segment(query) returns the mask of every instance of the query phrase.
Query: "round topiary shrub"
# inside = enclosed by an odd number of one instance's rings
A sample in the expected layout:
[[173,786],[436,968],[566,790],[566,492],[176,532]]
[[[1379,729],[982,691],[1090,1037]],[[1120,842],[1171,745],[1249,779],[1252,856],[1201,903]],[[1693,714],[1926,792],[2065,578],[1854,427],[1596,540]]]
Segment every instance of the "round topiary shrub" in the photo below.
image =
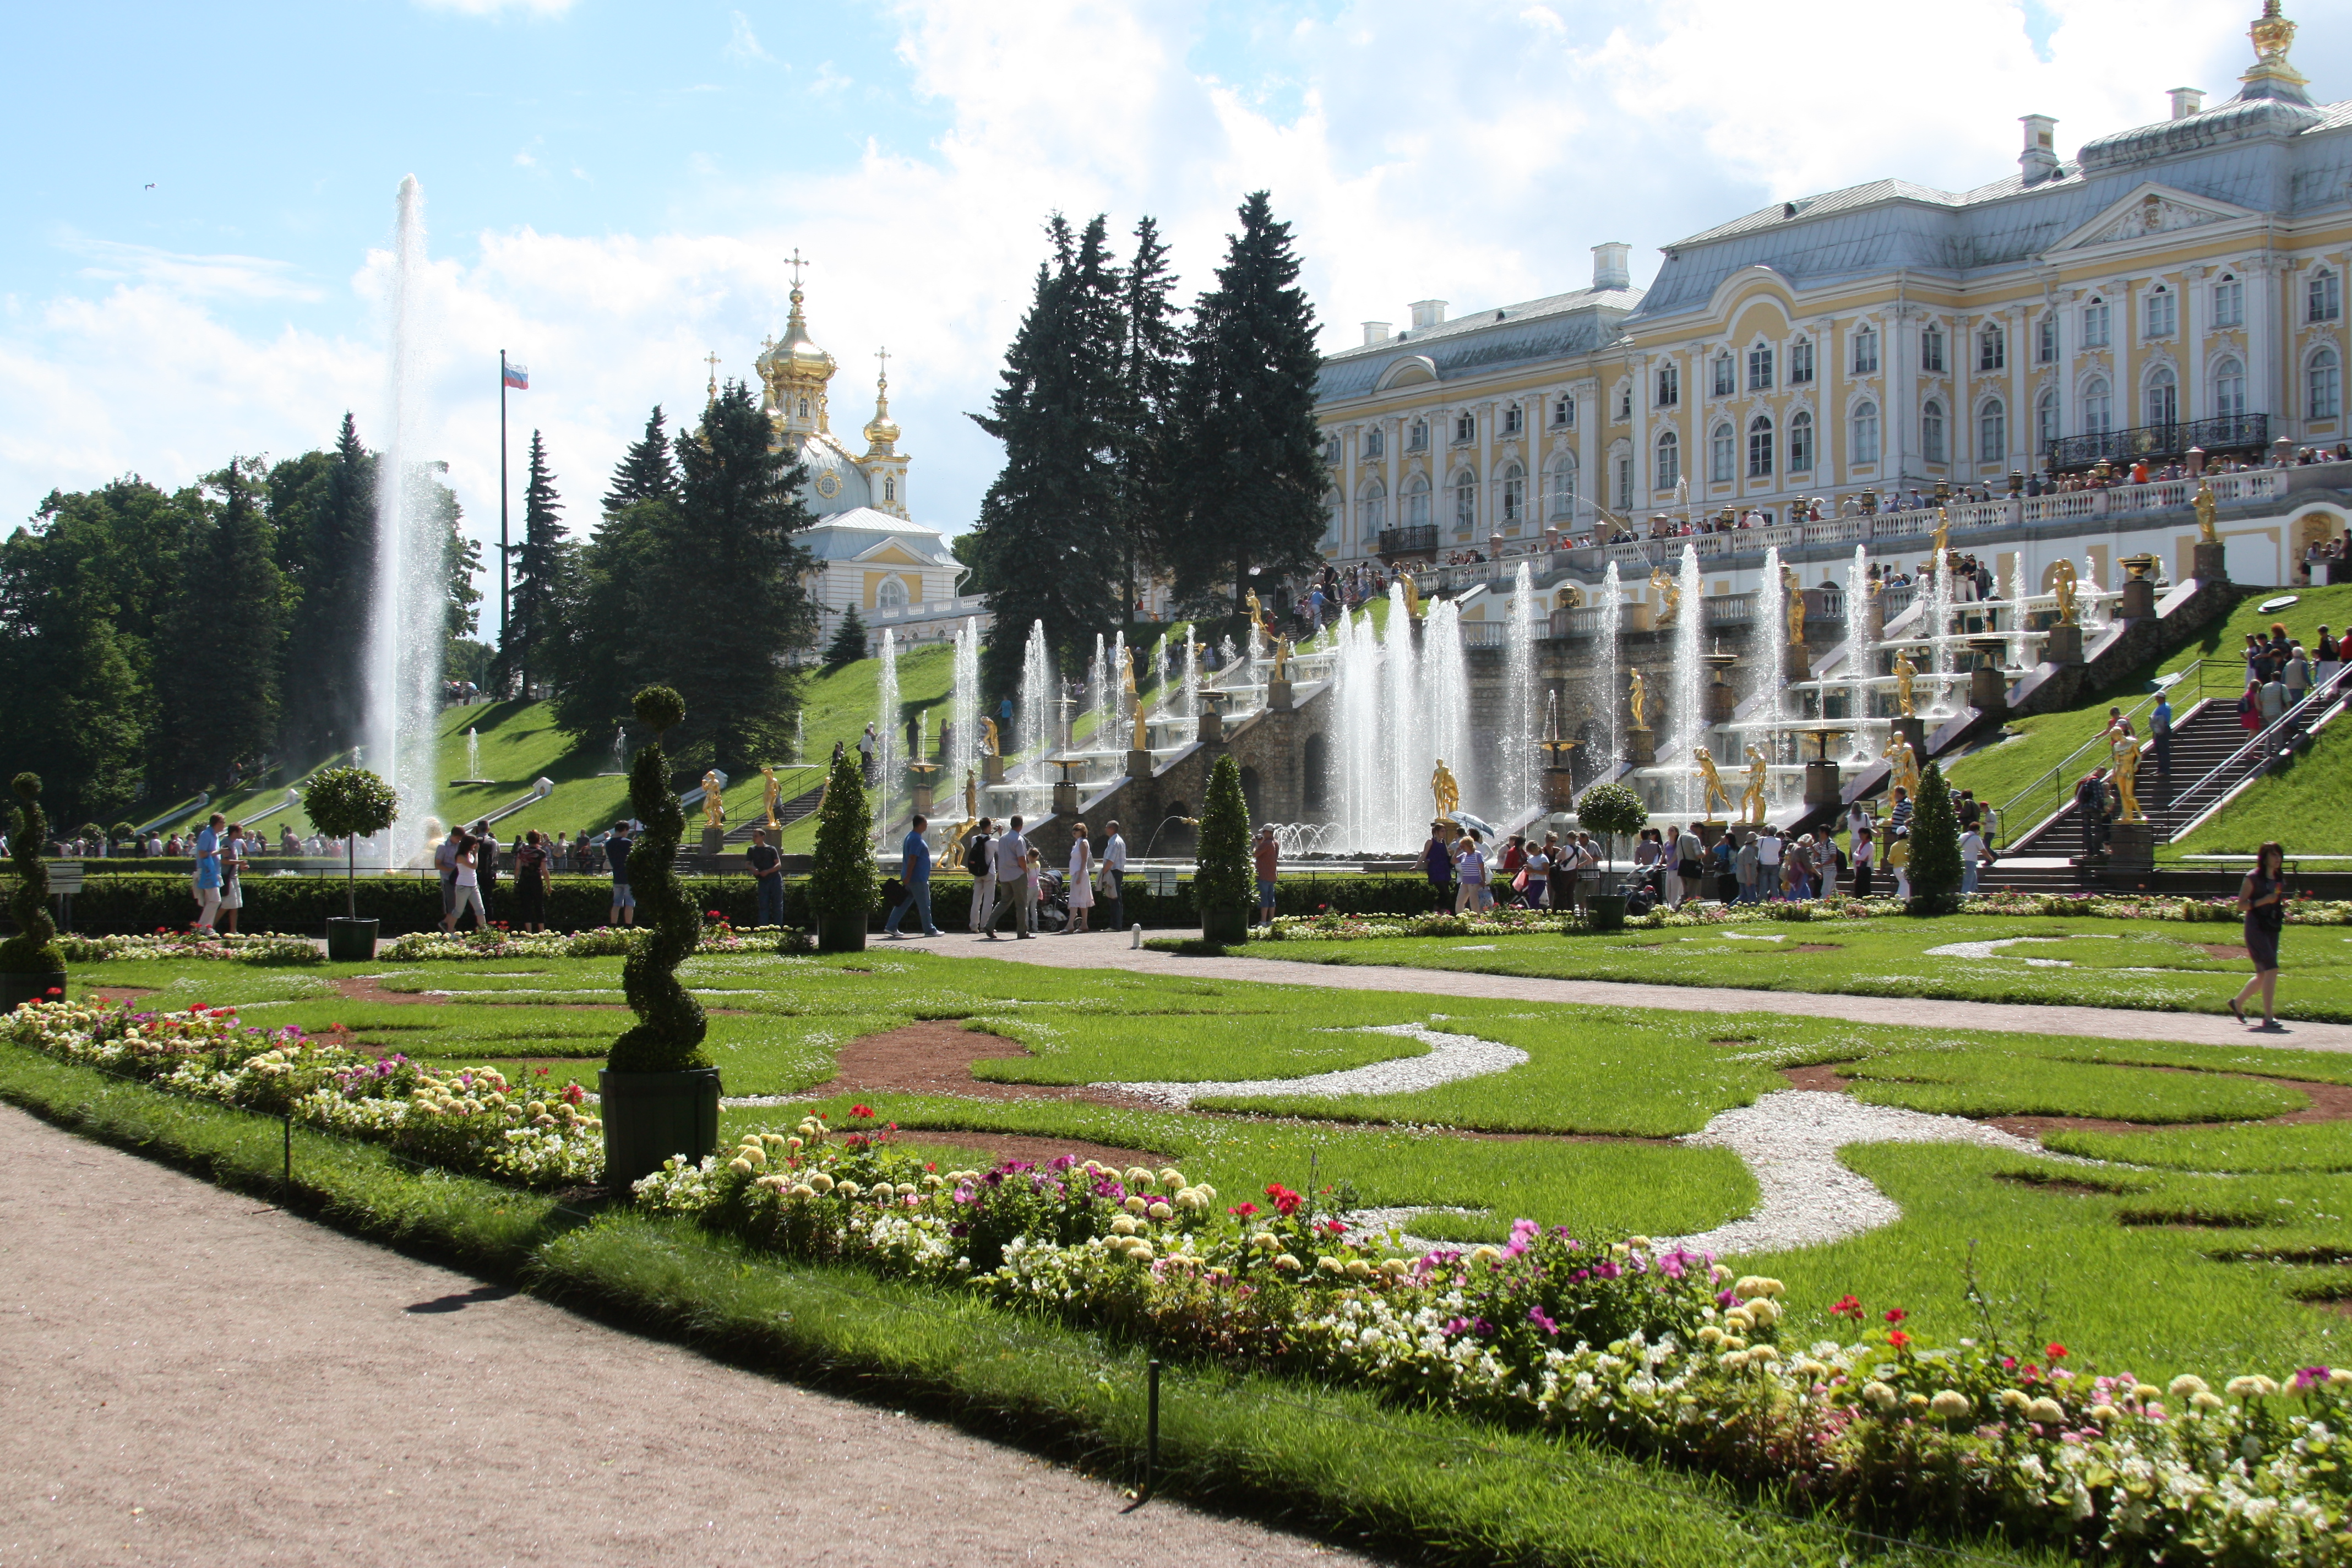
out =
[[393,786],[373,772],[357,766],[322,769],[309,780],[301,795],[305,814],[320,831],[347,842],[347,917],[355,919],[355,839],[382,832],[399,818],[399,799]]
[[1632,787],[1616,782],[1601,782],[1590,786],[1578,802],[1577,817],[1580,827],[1603,838],[1605,858],[1613,865],[1615,861],[1614,843],[1617,837],[1636,835],[1647,823],[1650,814],[1647,805]]
[[685,703],[676,689],[664,686],[647,686],[635,694],[632,703],[633,711],[640,723],[652,731],[657,744],[664,733],[682,721],[685,715]]

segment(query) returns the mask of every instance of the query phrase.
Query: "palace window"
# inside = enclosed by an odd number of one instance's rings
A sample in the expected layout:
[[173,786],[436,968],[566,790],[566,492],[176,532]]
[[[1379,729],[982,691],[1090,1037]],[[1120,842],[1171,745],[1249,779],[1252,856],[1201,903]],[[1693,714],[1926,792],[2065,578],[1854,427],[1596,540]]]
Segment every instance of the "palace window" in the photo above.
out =
[[1556,460],[1549,472],[1549,515],[1556,519],[1569,519],[1574,514],[1578,479],[1578,466],[1573,457],[1564,454]]
[[1365,429],[1362,440],[1362,454],[1366,459],[1379,458],[1384,455],[1384,432],[1381,426],[1374,426]]
[[1630,510],[1633,503],[1633,458],[1629,452],[1621,452],[1615,458],[1615,482],[1616,510],[1622,512]]
[[2243,286],[2242,281],[2226,273],[2213,284],[2212,294],[2213,324],[2217,327],[2234,328],[2243,325]]
[[1979,464],[2003,462],[2007,456],[2006,406],[2000,398],[1987,400],[1979,410],[1979,422],[1977,460]]
[[2105,433],[2111,428],[2112,403],[2109,383],[2103,377],[2094,377],[2084,387],[2083,401],[2083,427],[2085,434],[2097,435]]
[[1922,406],[1921,424],[1922,456],[1925,462],[1938,464],[1948,461],[1944,408],[1939,401],[1930,400]]
[[1737,435],[1731,424],[1722,423],[1716,426],[1711,434],[1709,479],[1712,483],[1728,483],[1736,479]]
[[1713,363],[1712,395],[1717,397],[1730,396],[1735,390],[1735,367],[1732,356],[1727,352],[1719,354]]
[[2056,363],[2059,357],[2060,339],[2060,320],[2058,311],[2053,310],[2042,312],[2037,326],[2037,363],[2047,364]]
[[1878,334],[1874,328],[1864,327],[1854,334],[1853,340],[1853,374],[1859,375],[1875,374],[1879,368]]
[[1327,525],[1324,535],[1324,543],[1328,546],[1337,545],[1343,537],[1344,519],[1344,507],[1339,492],[1335,490],[1326,494]]
[[1501,482],[1501,521],[1507,528],[1515,529],[1525,520],[1526,481],[1523,468],[1516,462],[1507,468]]
[[1506,407],[1503,416],[1503,432],[1507,435],[1519,435],[1523,428],[1523,411],[1519,405],[1512,405]]
[[1343,439],[1335,434],[1327,440],[1324,450],[1324,459],[1327,464],[1333,465],[1339,464],[1342,460],[1343,453]]
[[2315,420],[2334,420],[2341,414],[2341,370],[2338,356],[2332,347],[2322,347],[2314,353],[2309,361],[2308,382],[2308,418]]
[[2145,303],[2143,337],[2148,339],[2161,339],[2174,336],[2178,328],[2178,300],[2167,286],[2159,284],[2148,295]]
[[1454,485],[1454,522],[1458,532],[1465,533],[1474,530],[1476,522],[1477,481],[1475,475],[1465,470],[1457,475]]
[[2231,356],[2223,360],[2215,367],[2213,385],[2214,393],[2213,413],[2219,416],[2236,416],[2244,415],[2246,405],[2246,377],[2242,363]]
[[1375,478],[1364,489],[1359,508],[1362,534],[1368,542],[1372,541],[1386,526],[1386,491],[1383,483]]
[[1760,414],[1751,420],[1748,427],[1748,458],[1747,473],[1749,478],[1769,477],[1773,471],[1773,435],[1771,419]]
[[1788,380],[1790,385],[1808,384],[1814,381],[1814,346],[1811,339],[1800,338],[1791,343],[1789,355]]
[[2167,426],[2176,422],[2178,416],[2178,385],[2176,374],[2170,368],[2159,366],[2150,374],[2145,390],[2145,424],[2151,426]]
[[1575,423],[1575,399],[1571,396],[1562,395],[1554,400],[1552,410],[1552,425],[1558,428],[1572,427]]
[[2000,370],[2005,367],[2005,331],[1998,324],[1988,324],[1978,333],[1978,370],[1981,372]]
[[805,419],[809,416],[809,402],[807,398],[803,397],[798,400],[799,417]]
[[1774,352],[1770,344],[1759,343],[1748,349],[1747,355],[1747,389],[1752,391],[1770,388],[1774,384]]
[[1408,451],[1426,451],[1429,444],[1429,435],[1427,424],[1423,421],[1416,419],[1410,426],[1408,439]]
[[877,590],[875,602],[877,609],[903,609],[908,602],[908,593],[904,582],[896,575],[883,578]]
[[1616,414],[1616,420],[1622,423],[1631,419],[1633,395],[1632,386],[1629,382],[1619,388]]
[[1851,461],[1857,465],[1875,465],[1880,459],[1880,420],[1875,403],[1864,402],[1856,407],[1852,417]]
[[1681,464],[1678,435],[1668,429],[1660,435],[1655,445],[1654,489],[1663,492],[1672,491],[1681,478]]
[[2307,285],[2307,319],[2314,322],[2336,321],[2341,318],[2341,278],[2333,270],[2323,267],[2312,275]]
[[2083,306],[2083,341],[2084,348],[2099,348],[2107,346],[2110,341],[2110,307],[2102,300],[2095,297]]
[[886,476],[884,487],[884,498],[887,502],[896,502],[896,494],[895,477]]
[[1945,334],[1939,326],[1930,325],[1923,329],[1921,336],[1921,369],[1923,373],[1940,374],[1946,370]]
[[2058,393],[2053,389],[2044,389],[2036,404],[2036,449],[2038,454],[2047,454],[2060,437],[2060,408]]
[[1813,416],[1810,412],[1800,411],[1790,417],[1788,437],[1788,470],[1791,475],[1811,473],[1814,466],[1814,442],[1815,435]]
[[1673,364],[1667,364],[1659,368],[1656,374],[1654,406],[1664,407],[1678,405],[1679,400],[1679,367]]
[[1403,493],[1403,523],[1409,527],[1426,527],[1431,525],[1431,485],[1426,476],[1416,473],[1406,482]]
[[1453,439],[1456,445],[1472,443],[1475,438],[1476,424],[1475,416],[1467,412],[1455,416]]

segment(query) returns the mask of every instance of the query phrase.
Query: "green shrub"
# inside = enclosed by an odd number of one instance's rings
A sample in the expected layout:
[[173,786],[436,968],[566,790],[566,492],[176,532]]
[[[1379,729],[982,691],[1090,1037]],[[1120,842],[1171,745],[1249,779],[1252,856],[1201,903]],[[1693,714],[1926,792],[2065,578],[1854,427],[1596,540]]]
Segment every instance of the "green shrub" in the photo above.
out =
[[10,846],[16,876],[11,906],[18,934],[0,943],[0,972],[28,974],[61,972],[65,967],[64,956],[56,942],[57,929],[47,909],[49,882],[43,856],[49,827],[39,801],[43,783],[37,774],[28,772],[16,774],[13,785],[21,804],[15,810]]
[[1911,890],[1908,911],[1916,915],[1940,915],[1957,911],[1962,880],[1958,829],[1948,787],[1938,764],[1931,762],[1923,773],[1909,834],[1910,856],[1908,870]]
[[872,816],[855,752],[846,749],[834,761],[819,808],[813,866],[808,886],[808,903],[821,931],[863,928],[875,906],[878,879],[871,849]]
[[630,885],[649,937],[624,961],[624,991],[639,1022],[618,1037],[607,1064],[614,1072],[667,1072],[710,1067],[711,1061],[701,1047],[709,1026],[702,1008],[675,976],[677,966],[693,953],[700,934],[702,914],[677,876],[675,861],[684,829],[684,808],[668,782],[669,767],[660,736],[684,719],[684,704],[675,690],[665,687],[647,687],[635,695],[633,710],[654,737],[635,756],[630,778],[631,809],[645,826],[629,857]]
[[313,775],[303,791],[304,810],[314,826],[328,836],[345,839],[347,853],[347,918],[356,918],[355,837],[381,833],[398,818],[398,797],[394,788],[374,773],[359,767],[325,768]]
[[1617,859],[1613,847],[1617,837],[1636,835],[1648,822],[1650,812],[1639,795],[1630,786],[1612,781],[1591,784],[1578,802],[1577,814],[1580,828],[1603,837],[1605,858],[1612,863]]
[[1212,772],[1200,820],[1194,888],[1197,906],[1211,940],[1221,917],[1245,920],[1252,905],[1251,824],[1237,764],[1230,753],[1219,757]]

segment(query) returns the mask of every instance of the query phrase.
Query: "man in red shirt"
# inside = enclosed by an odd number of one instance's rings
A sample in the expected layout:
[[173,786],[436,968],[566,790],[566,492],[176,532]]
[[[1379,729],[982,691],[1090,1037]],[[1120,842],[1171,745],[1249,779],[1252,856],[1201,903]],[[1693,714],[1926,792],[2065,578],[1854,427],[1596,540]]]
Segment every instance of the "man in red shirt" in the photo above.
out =
[[1262,826],[1253,850],[1258,897],[1258,915],[1260,921],[1270,929],[1275,916],[1276,882],[1278,872],[1278,850],[1272,826]]

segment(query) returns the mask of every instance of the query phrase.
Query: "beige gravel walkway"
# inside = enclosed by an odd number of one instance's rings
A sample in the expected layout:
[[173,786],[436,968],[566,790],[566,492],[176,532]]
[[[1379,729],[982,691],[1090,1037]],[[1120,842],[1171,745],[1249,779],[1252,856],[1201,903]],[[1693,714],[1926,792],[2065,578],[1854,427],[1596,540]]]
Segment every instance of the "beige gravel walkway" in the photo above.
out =
[[[987,957],[1061,968],[1108,968],[1346,989],[1420,993],[1443,996],[1529,1000],[1709,1013],[1757,1011],[1874,1024],[1938,1026],[2131,1040],[2139,1039],[2352,1052],[2352,1025],[2289,1021],[2276,1032],[2250,1029],[2223,1016],[2044,1005],[2028,1005],[1516,977],[1465,972],[1236,957],[1190,957],[1130,947],[1128,933],[1088,932],[992,941],[961,933],[913,944],[952,955]],[[1154,938],[1197,936],[1198,931],[1160,931],[1146,933]]]
[[1113,1489],[953,1430],[737,1372],[328,1230],[0,1108],[0,1564],[856,1564],[1287,1563],[1343,1555],[1273,1531],[1159,1502],[1123,1518]]

